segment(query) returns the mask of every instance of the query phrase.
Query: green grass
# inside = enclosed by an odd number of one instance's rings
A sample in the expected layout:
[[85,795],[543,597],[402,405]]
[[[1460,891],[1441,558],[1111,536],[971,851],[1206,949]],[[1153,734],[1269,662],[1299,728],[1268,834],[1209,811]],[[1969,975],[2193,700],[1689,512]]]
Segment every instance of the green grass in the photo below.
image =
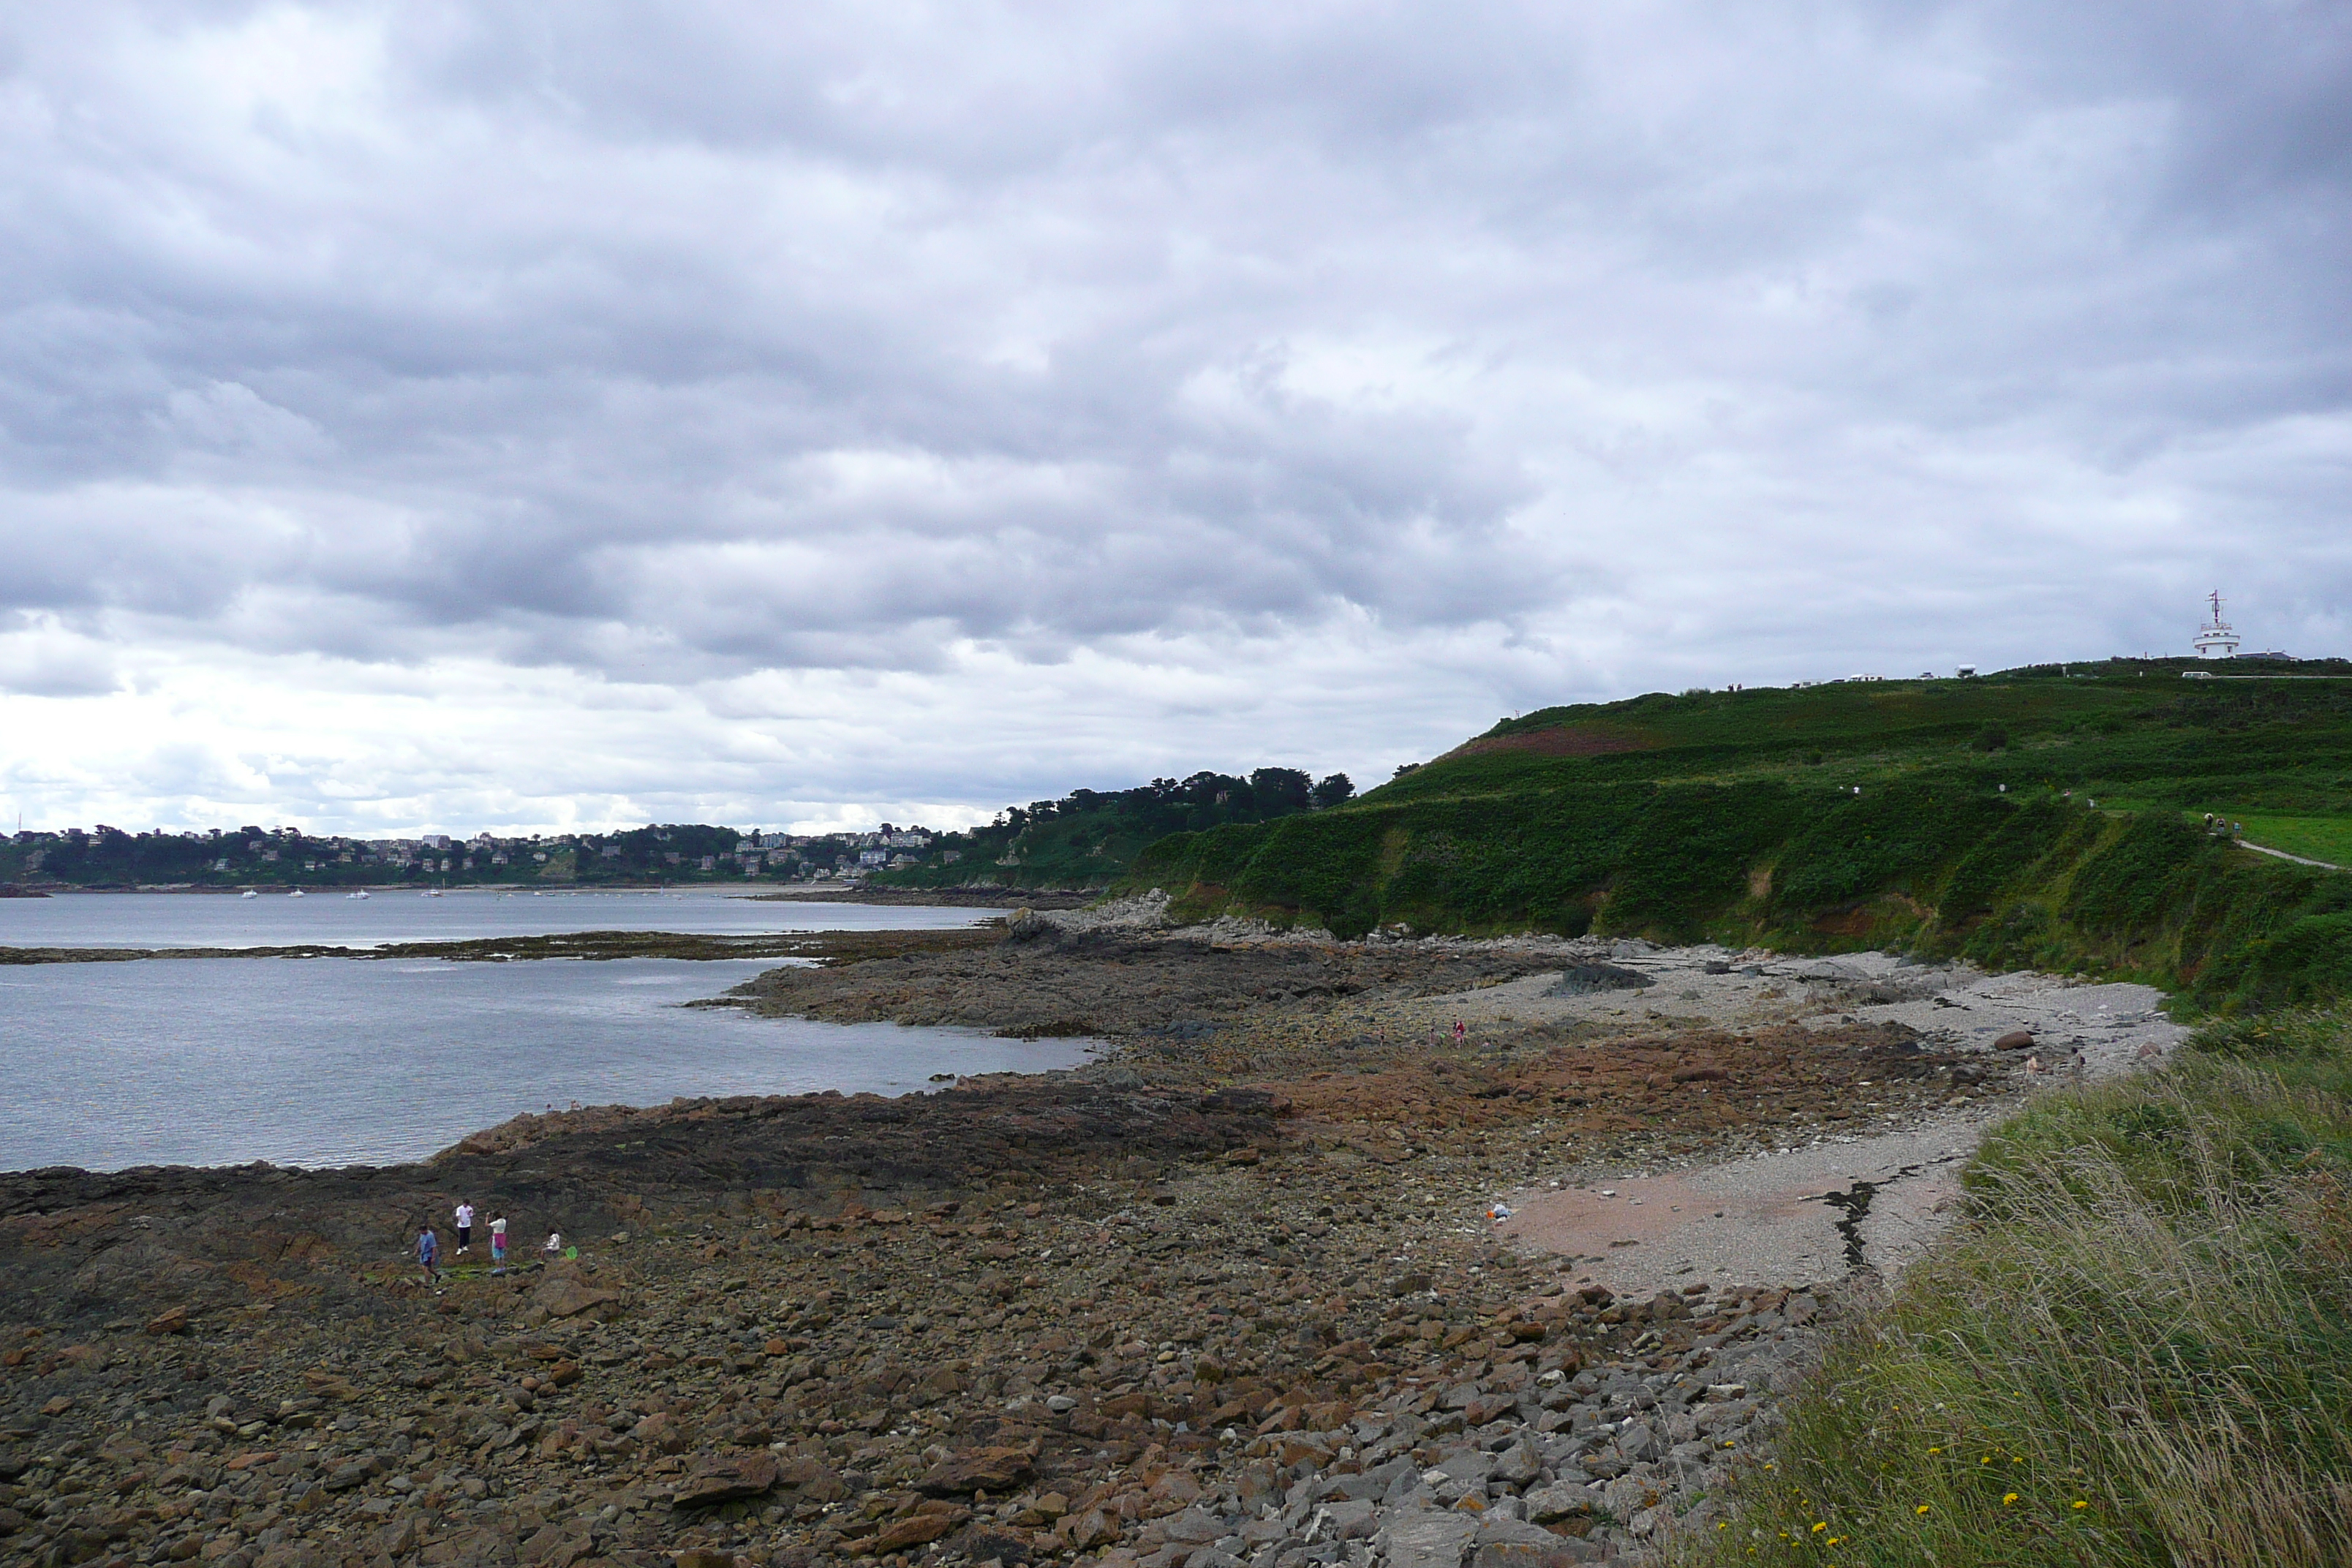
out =
[[2031,1565],[2326,1564],[2352,1559],[2352,1016],[2305,1012],[2213,1027],[2168,1072],[2047,1097],[1990,1137],[1967,1175],[1973,1218],[1906,1277],[1891,1305],[1838,1341],[1771,1454],[1737,1484],[1727,1518],[1678,1551],[1685,1568],[1862,1564],[1884,1568],[2027,1568]]
[[2102,810],[2177,810],[2183,819],[2201,825],[2207,814],[2241,826],[2244,841],[2345,868],[2352,868],[2352,814],[2300,814],[2266,810],[2236,801],[2217,801],[2194,812],[2150,800],[2126,795],[2100,798]]
[[2222,813],[2243,824],[2243,837],[2250,842],[2342,867],[2352,868],[2352,817],[2278,816],[2256,812]]

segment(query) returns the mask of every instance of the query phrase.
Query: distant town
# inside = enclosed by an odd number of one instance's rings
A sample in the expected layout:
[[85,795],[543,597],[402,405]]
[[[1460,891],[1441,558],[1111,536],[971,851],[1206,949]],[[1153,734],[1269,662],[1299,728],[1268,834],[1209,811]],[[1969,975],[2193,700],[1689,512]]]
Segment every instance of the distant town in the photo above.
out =
[[1354,794],[1344,773],[1316,780],[1299,770],[1267,766],[1241,776],[1205,772],[1118,791],[1079,790],[1061,798],[1004,808],[989,825],[950,832],[885,823],[873,831],[802,835],[703,825],[654,825],[619,831],[510,837],[433,834],[383,838],[311,835],[289,826],[129,831],[110,826],[19,832],[0,843],[0,884],[24,889],[328,889],[772,884],[877,878],[885,885],[1085,886],[1110,880],[1142,845],[1169,834],[1267,819],[1339,804]]
[[28,885],[237,886],[278,884],[311,886],[644,883],[758,879],[803,880],[868,874],[890,867],[960,860],[957,848],[933,849],[939,836],[921,826],[884,826],[875,832],[802,836],[696,825],[653,826],[619,832],[503,837],[483,832],[463,840],[443,833],[380,839],[310,836],[290,826],[131,833],[102,824],[92,829],[17,833],[0,854],[0,878]]

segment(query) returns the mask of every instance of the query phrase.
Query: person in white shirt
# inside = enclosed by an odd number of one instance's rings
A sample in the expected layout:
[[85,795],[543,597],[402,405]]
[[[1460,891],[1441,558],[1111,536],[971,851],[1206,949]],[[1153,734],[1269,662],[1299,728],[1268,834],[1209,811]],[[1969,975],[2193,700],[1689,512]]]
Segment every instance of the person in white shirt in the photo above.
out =
[[551,1232],[543,1247],[543,1252],[550,1255],[560,1254],[562,1250],[562,1244],[560,1233]]
[[457,1252],[461,1255],[469,1250],[471,1231],[476,1213],[470,1203],[460,1201],[455,1210],[455,1222],[457,1243]]

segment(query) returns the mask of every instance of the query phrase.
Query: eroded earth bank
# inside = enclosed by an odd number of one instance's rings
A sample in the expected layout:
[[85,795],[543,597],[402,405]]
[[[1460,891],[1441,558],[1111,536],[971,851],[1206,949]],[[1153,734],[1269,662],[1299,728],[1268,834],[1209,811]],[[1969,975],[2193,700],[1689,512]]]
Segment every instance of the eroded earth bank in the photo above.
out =
[[[1934,1226],[1944,1157],[2044,1073],[2113,1070],[2170,1044],[2149,992],[1851,958],[1830,962],[1588,942],[1328,943],[1232,930],[1168,931],[1075,913],[1015,920],[1005,940],[858,950],[766,976],[738,1001],[759,1008],[1102,1037],[1104,1060],[1066,1076],[966,1080],[928,1096],[730,1100],[518,1119],[422,1164],[383,1170],[47,1172],[0,1177],[0,1552],[23,1563],[1149,1563],[1153,1568],[1513,1568],[1643,1558],[1672,1530],[1699,1528],[1811,1357],[1814,1334]],[[406,1259],[421,1218],[441,1229],[460,1197],[514,1222],[520,1268],[492,1277],[478,1247],[435,1283]],[[580,1253],[542,1260],[536,1240],[553,1228]]]

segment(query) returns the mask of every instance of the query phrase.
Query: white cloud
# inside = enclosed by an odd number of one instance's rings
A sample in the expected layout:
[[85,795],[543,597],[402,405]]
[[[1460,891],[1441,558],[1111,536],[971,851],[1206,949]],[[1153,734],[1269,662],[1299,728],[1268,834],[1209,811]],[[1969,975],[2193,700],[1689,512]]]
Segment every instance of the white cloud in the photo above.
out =
[[55,616],[26,616],[16,628],[0,632],[0,693],[43,698],[81,698],[111,693],[121,684],[111,648],[101,641],[79,635],[61,625]]
[[2091,5],[1105,6],[939,13],[865,5],[626,7],[159,1],[139,7],[31,10],[0,41],[0,782],[64,821],[254,812],[342,826],[974,812],[1068,786],[1276,760],[1376,776],[1519,707],[1655,688],[2177,647],[2217,581],[2256,641],[2335,652],[2346,588],[2348,23],[2322,7],[2159,8],[2122,27]]

